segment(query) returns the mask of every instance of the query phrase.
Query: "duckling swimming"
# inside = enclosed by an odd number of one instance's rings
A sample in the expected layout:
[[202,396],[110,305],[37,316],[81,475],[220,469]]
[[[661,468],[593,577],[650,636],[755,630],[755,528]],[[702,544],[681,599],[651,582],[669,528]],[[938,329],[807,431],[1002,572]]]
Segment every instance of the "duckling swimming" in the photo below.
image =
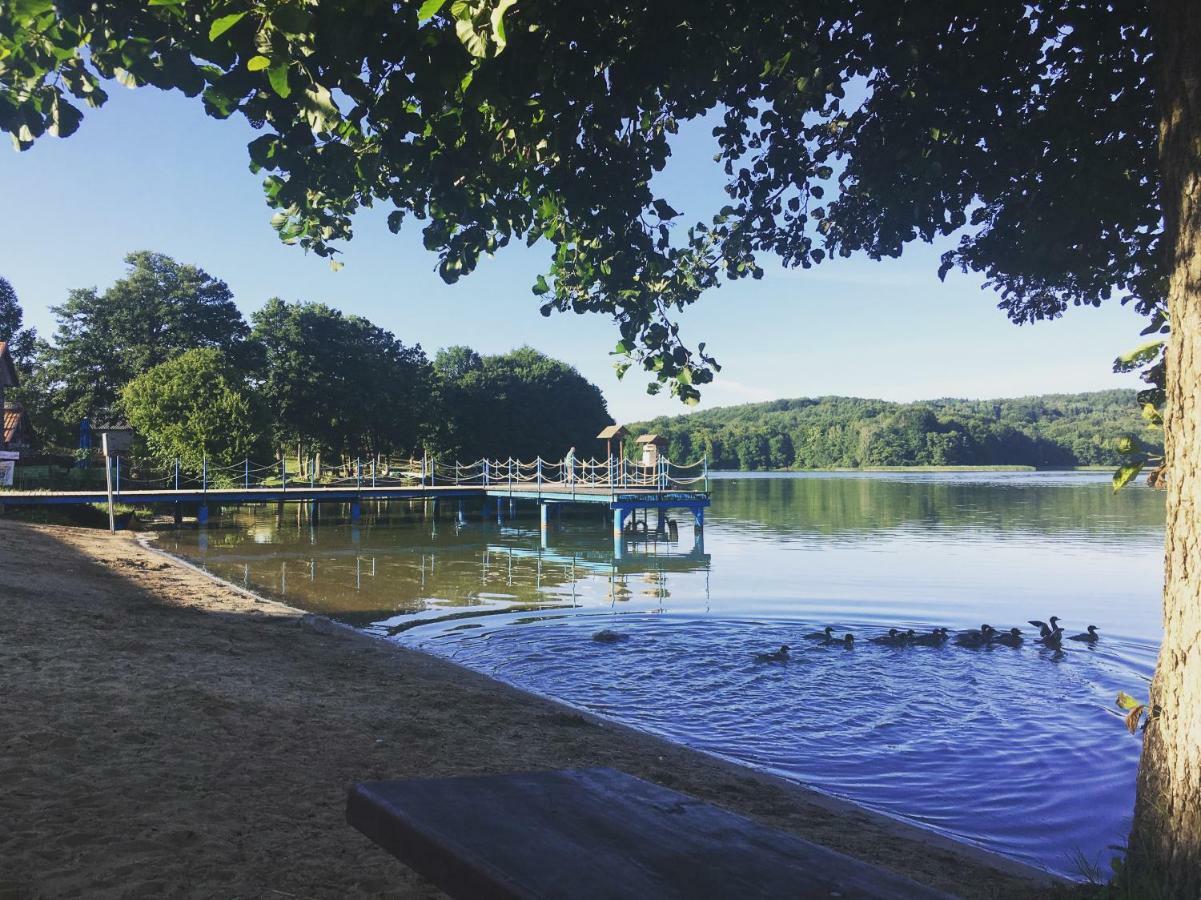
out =
[[755,661],[760,663],[787,662],[789,658],[789,645],[782,645],[778,650],[770,653],[760,653],[755,655]]
[[592,635],[592,640],[601,643],[615,643],[626,640],[628,636],[608,629],[604,629],[597,632]]
[[829,643],[834,640],[833,635],[834,630],[832,626],[826,626],[822,631],[806,633],[803,638],[814,640],[820,640]]
[[960,646],[975,647],[983,646],[989,643],[996,632],[995,628],[988,624],[982,624],[981,628],[977,630],[973,629],[957,634],[955,638],[955,643]]
[[1036,642],[1052,649],[1061,649],[1064,632],[1062,628],[1056,627],[1055,629],[1041,636]]
[[893,646],[901,646],[909,644],[915,636],[913,628],[903,632],[891,627],[888,634],[871,639],[872,642]]
[[1094,625],[1089,625],[1086,632],[1075,635],[1069,637],[1070,640],[1094,643],[1099,640],[1098,628]]
[[1050,616],[1050,625],[1040,620],[1029,620],[1029,624],[1040,629],[1040,637],[1045,638],[1057,631],[1063,631],[1058,624],[1059,620],[1058,616]]
[[992,642],[1011,647],[1020,647],[1024,639],[1019,628],[1014,627],[1003,633],[997,635],[992,638]]
[[841,641],[835,641],[835,643],[839,643],[846,649],[853,649],[855,639],[853,633],[846,633]]
[[910,642],[916,645],[927,646],[939,646],[948,640],[949,636],[948,628],[942,627],[936,627],[928,634],[919,635],[912,638]]

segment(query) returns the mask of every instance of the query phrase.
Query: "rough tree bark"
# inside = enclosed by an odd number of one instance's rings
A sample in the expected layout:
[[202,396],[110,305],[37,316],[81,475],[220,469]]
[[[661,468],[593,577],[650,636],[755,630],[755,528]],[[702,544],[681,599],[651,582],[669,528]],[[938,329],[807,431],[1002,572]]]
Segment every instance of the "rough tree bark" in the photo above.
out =
[[1170,335],[1167,362],[1167,397],[1165,421],[1167,499],[1163,641],[1149,700],[1161,713],[1146,729],[1127,865],[1131,890],[1158,890],[1164,897],[1201,898],[1201,0],[1152,0],[1152,16],[1157,58],[1156,87],[1160,105],[1161,196],[1168,256]]

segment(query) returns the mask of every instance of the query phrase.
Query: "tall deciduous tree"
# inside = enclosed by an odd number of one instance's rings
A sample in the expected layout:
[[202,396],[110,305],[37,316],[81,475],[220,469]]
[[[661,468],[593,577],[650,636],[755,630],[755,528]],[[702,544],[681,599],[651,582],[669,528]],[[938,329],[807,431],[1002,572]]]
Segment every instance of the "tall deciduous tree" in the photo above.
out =
[[24,374],[28,374],[33,362],[37,337],[35,329],[23,328],[23,311],[17,295],[10,282],[0,275],[0,342],[8,342],[10,353],[19,370]]
[[220,350],[235,365],[246,366],[249,350],[246,341],[249,331],[226,284],[192,265],[178,263],[165,255],[143,251],[132,253],[125,258],[129,273],[102,292],[92,288],[72,290],[65,304],[51,308],[59,321],[52,345],[45,350],[44,369],[59,420],[73,426],[83,418],[113,411],[125,385],[139,374],[187,350],[206,347]]
[[[173,0],[147,6],[105,0],[82,6],[27,0],[0,10],[0,124],[22,148],[44,133],[70,134],[81,122],[75,102],[103,103],[102,75],[198,94],[217,118],[240,112],[266,132],[249,145],[253,165],[267,171],[266,188],[281,238],[328,256],[351,229],[351,214],[364,204],[392,203],[391,228],[416,215],[448,281],[472,270],[480,256],[519,238],[553,244],[550,277],[534,284],[545,310],[596,311],[614,317],[622,336],[618,348],[688,401],[712,375],[713,359],[682,344],[674,315],[725,278],[759,277],[764,252],[799,267],[856,252],[895,257],[909,241],[959,236],[942,265],[982,272],[1015,322],[1030,322],[1117,297],[1147,313],[1152,332],[1170,327],[1165,413],[1168,511],[1164,641],[1151,699],[1161,712],[1147,733],[1129,870],[1155,879],[1174,897],[1201,893],[1201,593],[1201,437],[1195,417],[1201,402],[1201,8],[1197,0],[934,0],[816,0],[802,4],[743,0],[670,0],[649,4],[490,0],[411,3]],[[674,226],[679,213],[651,187],[680,121],[717,114],[716,157],[726,176],[729,204],[685,229]]]
[[465,347],[451,347],[437,353],[434,362],[447,419],[447,448],[463,459],[501,456],[529,460],[537,456],[558,461],[574,446],[579,459],[594,455],[600,448],[594,436],[611,421],[602,392],[571,366],[526,346],[502,355],[482,356]]
[[407,347],[393,335],[358,316],[347,316],[325,305],[313,303],[288,304],[274,298],[253,315],[253,338],[262,349],[264,364],[261,389],[272,423],[273,438],[280,449],[304,445],[304,455],[322,453],[354,458],[389,452],[419,452],[427,441],[431,407],[435,396],[431,366],[420,346]]
[[152,367],[129,382],[122,390],[122,407],[129,421],[153,455],[165,463],[178,459],[185,470],[199,474],[206,460],[211,474],[259,455],[264,446],[265,426],[261,405],[247,382],[245,373],[230,361],[222,351],[211,347],[190,350]]

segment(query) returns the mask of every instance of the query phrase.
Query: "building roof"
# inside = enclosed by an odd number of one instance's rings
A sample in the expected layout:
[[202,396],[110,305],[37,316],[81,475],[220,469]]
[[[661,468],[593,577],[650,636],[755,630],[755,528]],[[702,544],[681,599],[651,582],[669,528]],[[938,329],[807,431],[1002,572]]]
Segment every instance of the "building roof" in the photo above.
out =
[[635,442],[637,444],[653,444],[659,446],[665,446],[669,443],[666,437],[654,434],[645,434],[638,437]]
[[597,436],[598,439],[609,440],[624,437],[629,433],[625,427],[620,425],[615,424],[605,427]]
[[20,403],[8,402],[4,404],[3,415],[3,426],[0,432],[0,446],[26,444],[32,439],[32,429],[24,408]]
[[0,340],[0,387],[15,386],[19,386],[19,380],[16,368],[8,348],[8,343]]

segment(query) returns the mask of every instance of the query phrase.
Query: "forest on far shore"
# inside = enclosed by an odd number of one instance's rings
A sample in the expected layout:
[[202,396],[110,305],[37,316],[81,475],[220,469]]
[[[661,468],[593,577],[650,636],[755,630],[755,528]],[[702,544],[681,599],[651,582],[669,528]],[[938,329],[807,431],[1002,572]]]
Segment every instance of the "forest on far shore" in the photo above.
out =
[[1123,435],[1136,434],[1147,444],[1159,445],[1159,433],[1149,433],[1142,420],[1135,390],[1110,390],[1075,394],[1056,394],[996,400],[943,399],[906,403],[845,397],[797,398],[718,408],[672,417],[663,417],[630,426],[634,433],[654,432],[669,440],[668,454],[673,461],[690,461],[707,455],[711,468],[749,470],[897,466],[1006,466],[1066,467],[1094,465],[1117,466],[1123,461],[1116,444]]

